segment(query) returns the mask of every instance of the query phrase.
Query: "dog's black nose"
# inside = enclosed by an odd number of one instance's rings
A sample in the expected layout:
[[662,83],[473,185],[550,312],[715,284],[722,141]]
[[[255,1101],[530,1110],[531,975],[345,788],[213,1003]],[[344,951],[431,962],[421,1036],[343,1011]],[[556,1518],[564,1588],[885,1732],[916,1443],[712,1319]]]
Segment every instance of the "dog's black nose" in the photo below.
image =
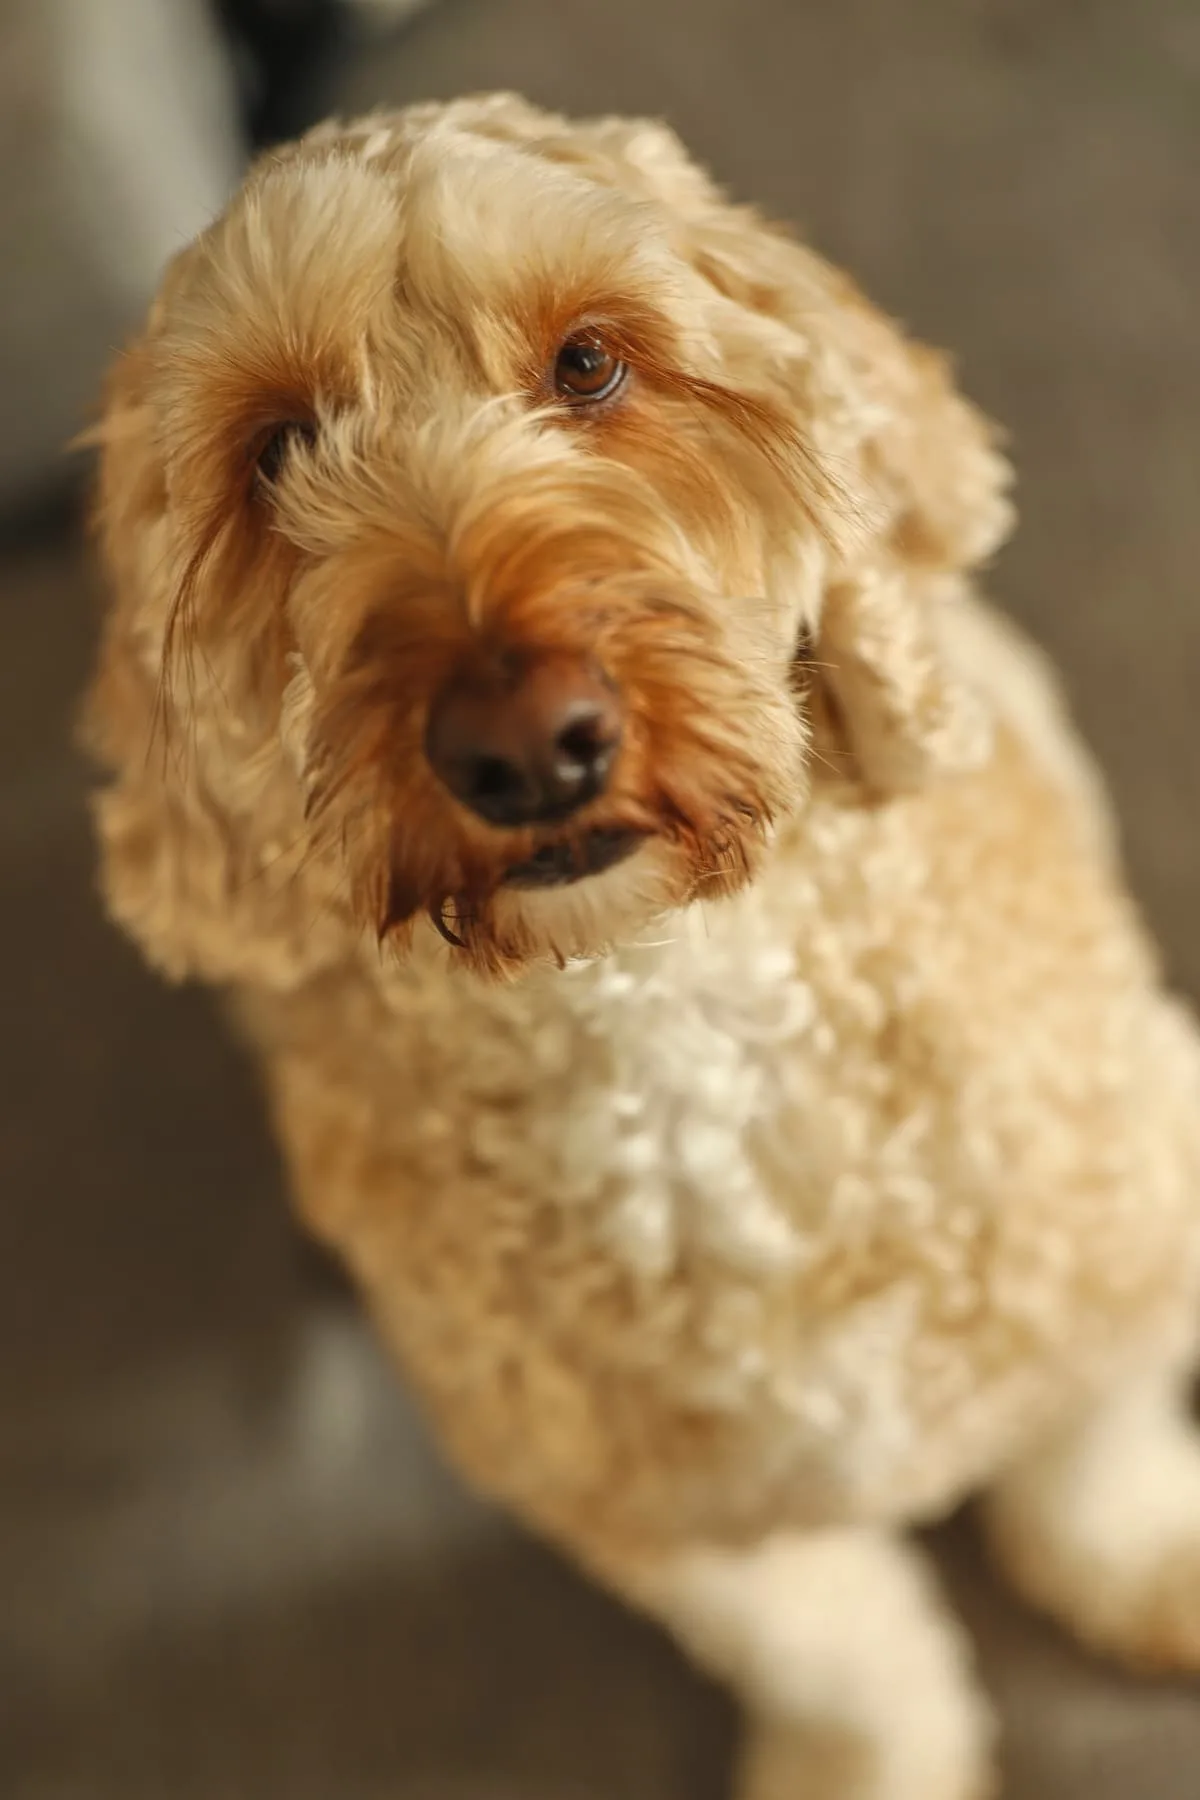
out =
[[619,698],[602,671],[585,659],[560,656],[517,662],[509,658],[486,667],[465,667],[438,696],[427,724],[426,751],[430,765],[455,798],[491,824],[510,827],[550,823],[565,818],[604,791],[621,740],[622,720]]

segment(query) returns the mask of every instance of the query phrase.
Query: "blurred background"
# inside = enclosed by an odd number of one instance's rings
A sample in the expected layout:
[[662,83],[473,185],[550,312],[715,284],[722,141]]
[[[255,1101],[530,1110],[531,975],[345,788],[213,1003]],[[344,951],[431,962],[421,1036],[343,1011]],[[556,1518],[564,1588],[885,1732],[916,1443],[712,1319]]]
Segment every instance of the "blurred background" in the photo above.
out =
[[[733,1720],[662,1642],[460,1493],[349,1308],[314,1275],[291,1230],[253,1079],[202,996],[161,990],[100,918],[70,719],[90,657],[99,597],[80,527],[82,478],[60,447],[87,416],[105,363],[146,303],[163,259],[217,210],[251,150],[328,112],[510,85],[555,108],[663,113],[738,194],[792,219],[918,334],[955,350],[966,388],[1007,427],[1020,473],[1021,531],[994,571],[993,590],[1055,653],[1119,797],[1135,881],[1183,989],[1200,992],[1200,831],[1197,827],[1200,514],[1200,5],[1191,0],[505,0],[4,0],[0,8],[0,1421],[0,1792],[9,1800],[716,1800],[725,1790]],[[1200,1694],[1127,1683],[1088,1664],[998,1594],[957,1525],[937,1541],[1007,1713],[1010,1800],[1194,1800],[1200,1789]]]

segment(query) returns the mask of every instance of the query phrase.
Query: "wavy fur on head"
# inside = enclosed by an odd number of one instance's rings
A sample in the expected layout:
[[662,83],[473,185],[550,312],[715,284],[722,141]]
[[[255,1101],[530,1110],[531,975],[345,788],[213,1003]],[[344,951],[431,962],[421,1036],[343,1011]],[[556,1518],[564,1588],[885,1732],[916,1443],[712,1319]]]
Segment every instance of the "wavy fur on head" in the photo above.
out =
[[[885,788],[971,751],[963,698],[945,686],[933,629],[938,572],[960,569],[990,550],[1004,522],[1001,464],[935,360],[911,348],[820,260],[718,195],[662,127],[606,121],[577,128],[504,96],[329,128],[261,164],[227,215],[173,265],[145,332],[116,370],[102,428],[101,530],[119,591],[93,732],[124,777],[101,808],[106,831],[138,848],[112,860],[115,905],[169,967],[220,976],[242,968],[277,909],[246,885],[288,886],[280,906],[319,910],[401,949],[422,917],[445,923],[462,959],[491,970],[599,951],[656,910],[739,885],[754,871],[771,828],[803,794],[809,741],[800,648],[818,669],[837,645],[839,715],[872,780]],[[623,692],[629,729],[613,784],[572,829],[642,832],[646,849],[603,890],[522,899],[499,893],[506,871],[543,845],[547,834],[480,826],[441,789],[422,756],[424,722],[439,685],[474,647],[514,654],[589,651]],[[558,405],[547,383],[557,347],[577,327],[594,327],[631,369],[619,398],[590,411]],[[171,776],[137,758],[155,714]],[[258,458],[281,426],[293,428],[267,479]],[[223,956],[209,899],[217,901],[231,940]],[[919,565],[931,575],[921,594],[905,578]]]
[[[114,592],[88,718],[109,781],[96,803],[110,908],[162,968],[230,986],[259,1049],[300,1207],[349,1262],[462,1468],[675,1631],[759,1713],[745,1800],[979,1800],[988,1734],[955,1634],[898,1531],[985,1485],[999,1551],[1027,1592],[1090,1639],[1125,1655],[1200,1670],[1200,1451],[1172,1388],[1195,1341],[1200,1281],[1200,1058],[1192,1025],[1167,1001],[1123,888],[1103,800],[1045,669],[970,592],[969,574],[1006,528],[1005,466],[938,359],[909,343],[821,259],[718,194],[661,126],[610,120],[575,125],[499,96],[332,126],[258,166],[230,210],[171,267],[143,334],[116,369],[103,422],[99,525]],[[624,726],[606,788],[563,825],[500,829],[462,808],[427,757],[447,682],[535,666],[599,670]],[[611,399],[574,407],[551,378],[560,345],[583,328],[629,371]],[[572,884],[532,892],[510,878],[535,857],[585,870],[597,840],[633,853]]]

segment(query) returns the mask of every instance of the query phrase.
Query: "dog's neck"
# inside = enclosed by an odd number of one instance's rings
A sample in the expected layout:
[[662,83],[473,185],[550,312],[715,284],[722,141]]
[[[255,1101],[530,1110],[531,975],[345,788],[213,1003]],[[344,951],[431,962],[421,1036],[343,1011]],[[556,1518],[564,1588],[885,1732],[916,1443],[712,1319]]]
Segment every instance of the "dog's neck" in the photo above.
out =
[[807,824],[816,819],[818,831],[826,831],[831,808],[818,802],[784,825],[768,847],[755,879],[735,894],[717,899],[695,898],[688,904],[649,918],[601,955],[537,961],[510,980],[490,980],[455,964],[455,956],[429,932],[424,950],[379,973],[391,1011],[405,1017],[416,998],[462,1016],[464,1031],[486,1030],[488,1020],[510,1024],[516,1019],[588,1021],[588,1029],[603,1033],[608,1019],[621,1022],[639,1015],[648,1039],[657,1035],[662,1023],[682,1010],[698,1007],[709,1017],[725,1019],[733,1035],[766,1042],[777,1030],[794,1028],[798,1008],[805,1009],[801,916],[809,909],[797,884],[814,884],[806,843]]
[[542,1202],[597,1205],[607,1218],[613,1255],[648,1274],[670,1265],[686,1240],[754,1281],[788,1264],[803,1248],[768,1170],[796,1155],[783,1123],[796,1112],[787,1085],[806,1060],[793,1052],[825,1029],[806,970],[810,929],[824,906],[807,862],[805,833],[782,833],[755,882],[733,897],[699,901],[660,918],[604,956],[559,967],[537,966],[512,982],[487,981],[442,959],[400,965],[387,983],[391,1025],[361,1044],[371,1088],[386,1096],[387,1131],[395,1130],[394,1095],[412,1085],[411,1070],[434,1070],[449,1114],[476,1119],[482,1148],[501,1186],[533,1185]]

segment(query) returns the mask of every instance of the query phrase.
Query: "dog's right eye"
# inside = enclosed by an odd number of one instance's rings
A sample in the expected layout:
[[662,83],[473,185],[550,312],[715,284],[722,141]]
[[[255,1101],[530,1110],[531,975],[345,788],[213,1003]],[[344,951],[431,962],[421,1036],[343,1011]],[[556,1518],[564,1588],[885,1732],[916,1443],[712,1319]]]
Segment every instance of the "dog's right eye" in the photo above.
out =
[[260,479],[268,485],[274,484],[282,474],[290,451],[298,442],[310,447],[316,442],[316,426],[310,421],[290,420],[277,425],[260,441],[255,454],[255,470]]
[[580,331],[567,338],[558,349],[553,371],[554,388],[560,397],[575,405],[594,403],[612,398],[624,382],[627,374],[627,365],[593,331]]

